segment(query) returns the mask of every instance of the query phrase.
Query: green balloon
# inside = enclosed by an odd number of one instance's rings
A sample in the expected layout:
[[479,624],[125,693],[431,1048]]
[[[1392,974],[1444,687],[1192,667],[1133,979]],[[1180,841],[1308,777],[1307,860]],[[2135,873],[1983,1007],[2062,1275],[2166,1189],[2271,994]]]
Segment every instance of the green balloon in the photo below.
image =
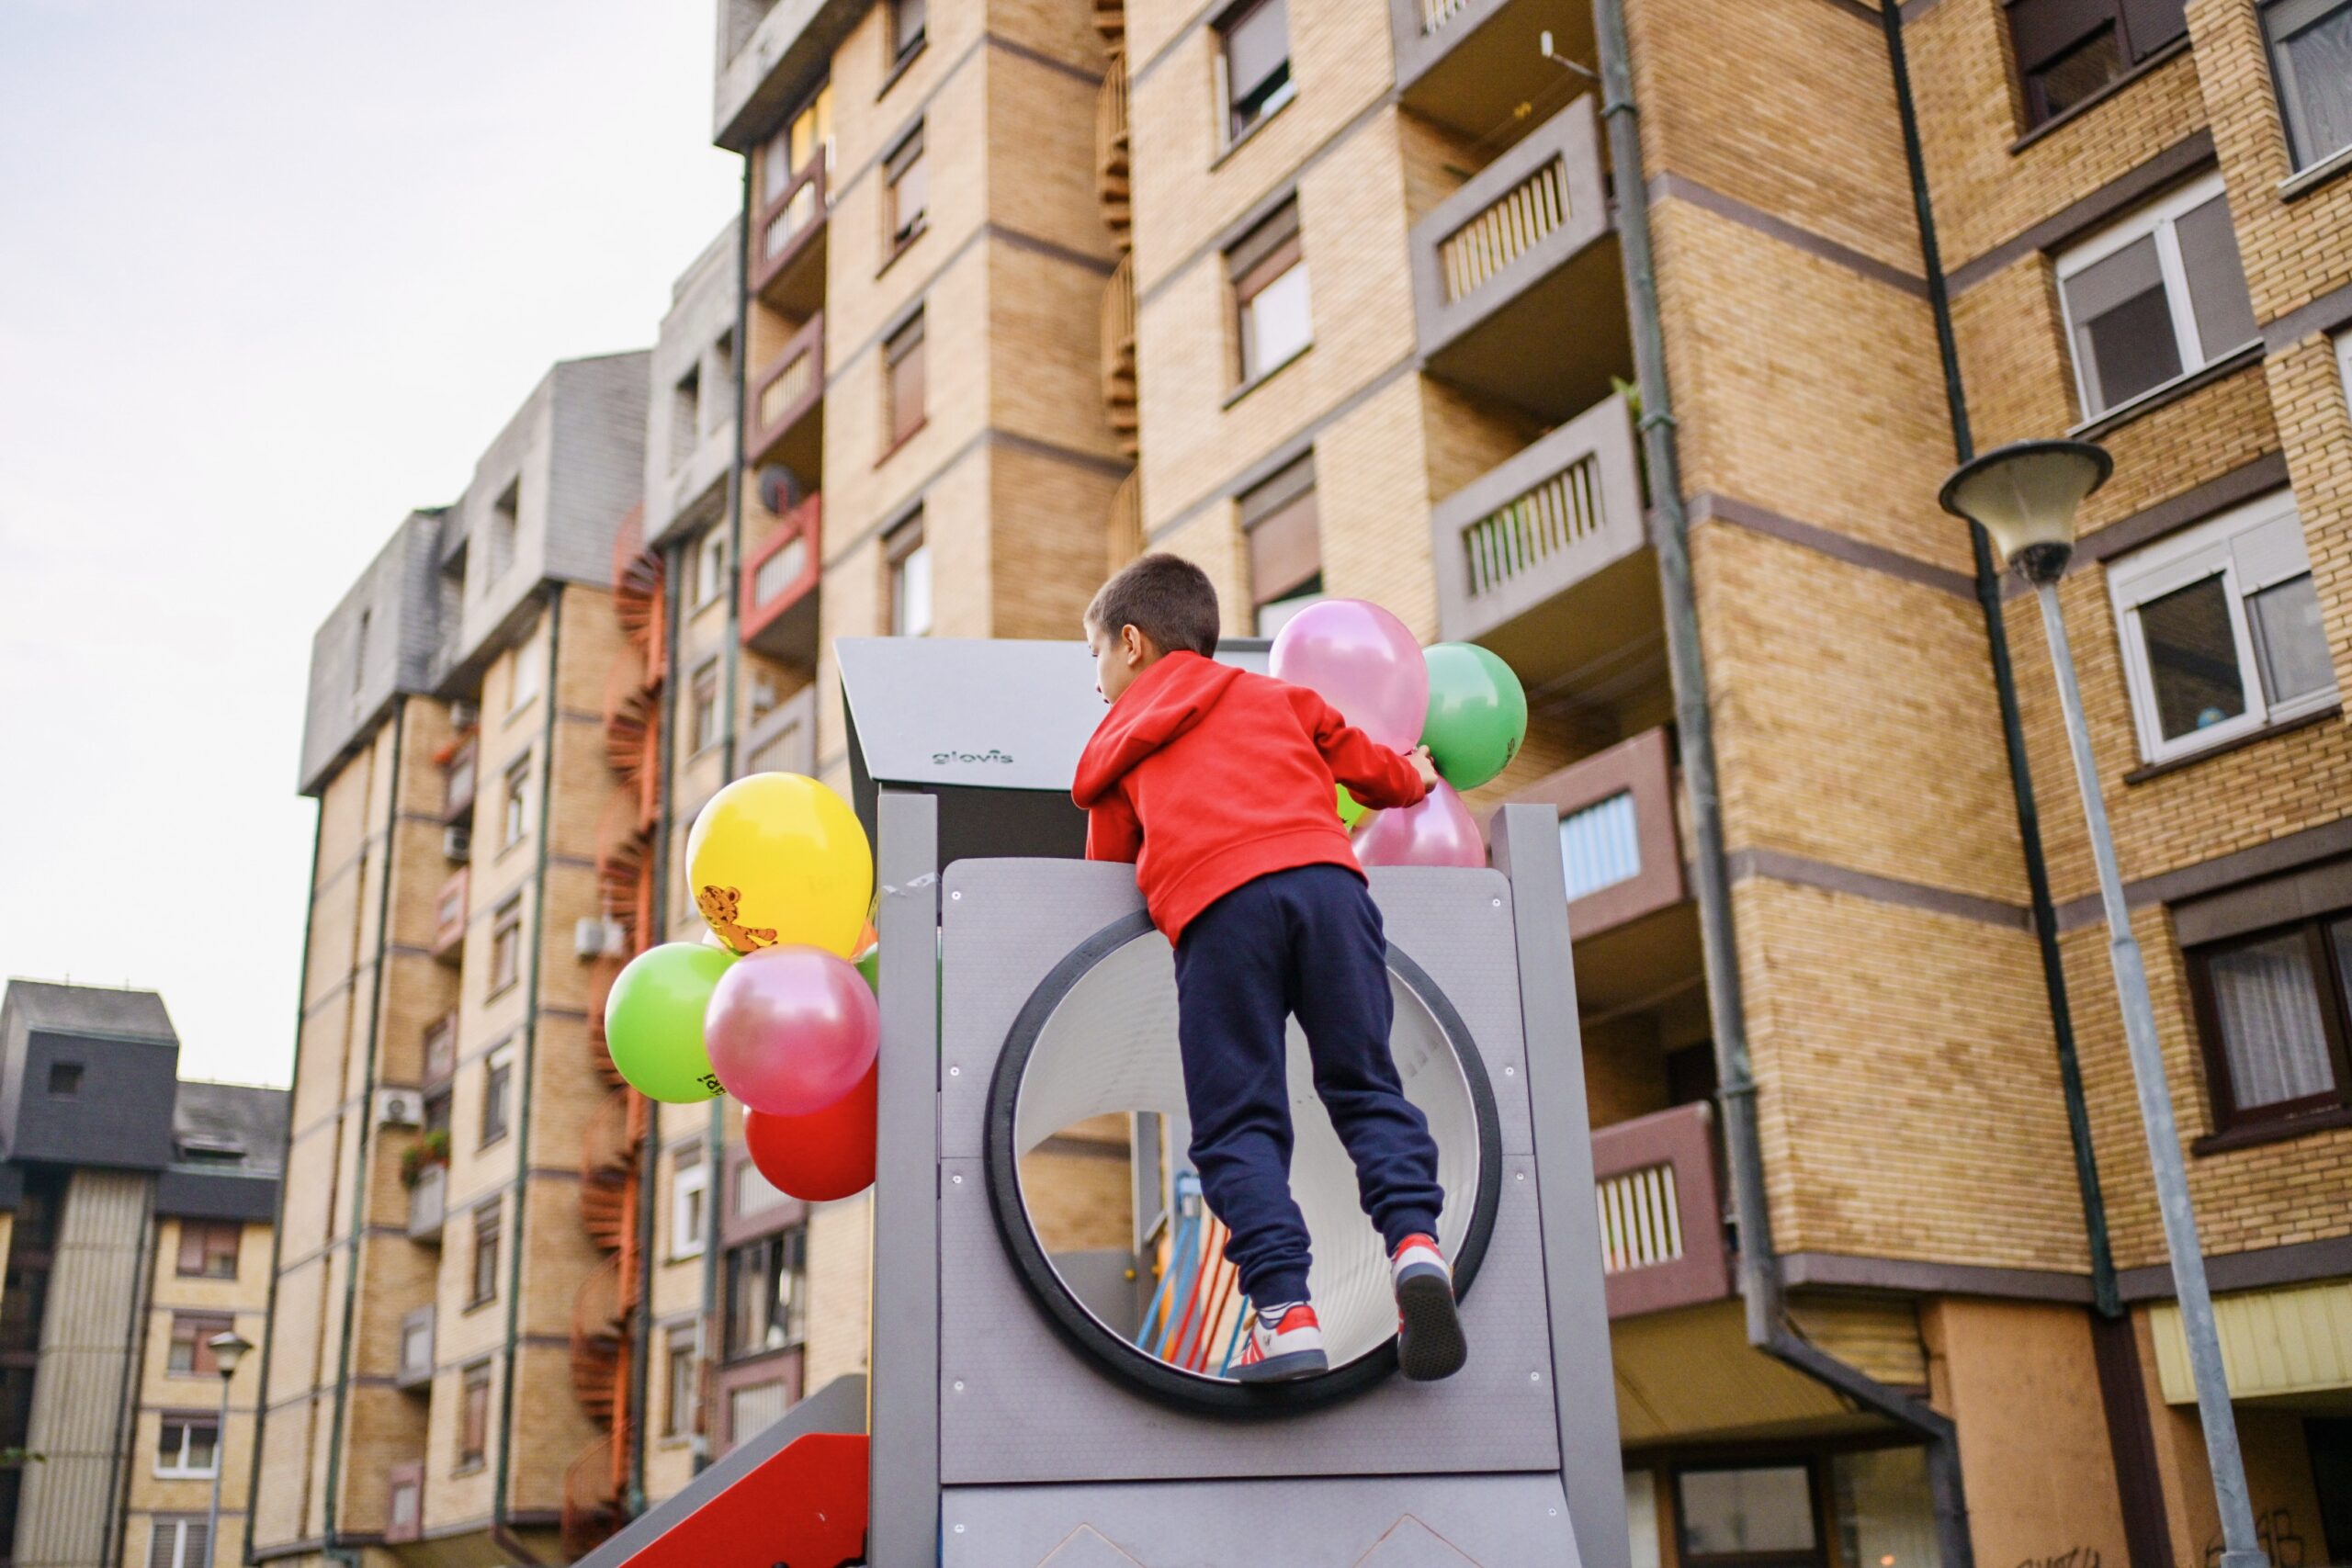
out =
[[731,952],[700,942],[672,942],[656,946],[633,958],[615,981],[605,1003],[605,1042],[616,1068],[630,1085],[654,1100],[676,1104],[698,1104],[725,1092],[712,1067],[704,1042],[704,1019],[714,987],[736,959]]
[[878,998],[879,976],[879,943],[854,961],[854,965]]
[[1523,686],[1508,664],[1487,648],[1466,643],[1442,643],[1424,649],[1430,680],[1430,699],[1422,738],[1442,776],[1457,790],[1471,790],[1488,782],[1502,772],[1525,740],[1529,711]]
[[1373,814],[1372,808],[1364,806],[1354,798],[1343,784],[1337,787],[1337,810],[1343,826],[1351,832],[1367,817]]

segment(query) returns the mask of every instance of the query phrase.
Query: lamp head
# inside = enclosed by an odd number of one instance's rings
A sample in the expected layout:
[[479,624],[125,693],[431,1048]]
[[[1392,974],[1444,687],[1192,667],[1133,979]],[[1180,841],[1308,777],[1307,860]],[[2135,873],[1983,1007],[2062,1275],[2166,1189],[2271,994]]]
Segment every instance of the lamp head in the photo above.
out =
[[2062,575],[2075,546],[2075,518],[2081,502],[2106,481],[2113,468],[2107,450],[2091,443],[2064,440],[2015,442],[1983,454],[1950,475],[1939,495],[1944,509],[1983,525],[2004,560],[2037,583],[2053,582]]
[[213,1353],[216,1364],[224,1380],[232,1374],[237,1365],[253,1346],[231,1329],[211,1337],[207,1342]]

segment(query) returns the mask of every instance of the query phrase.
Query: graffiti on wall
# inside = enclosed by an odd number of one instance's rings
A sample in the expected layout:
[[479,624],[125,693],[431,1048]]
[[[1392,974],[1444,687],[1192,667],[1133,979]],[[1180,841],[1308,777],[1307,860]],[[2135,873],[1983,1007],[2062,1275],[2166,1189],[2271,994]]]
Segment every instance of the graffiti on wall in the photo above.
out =
[[[2296,1532],[2290,1509],[2276,1508],[2256,1518],[2257,1544],[2273,1568],[2306,1568],[2305,1540]],[[2223,1554],[2223,1543],[2218,1532],[2205,1543],[2204,1568],[2218,1568]]]

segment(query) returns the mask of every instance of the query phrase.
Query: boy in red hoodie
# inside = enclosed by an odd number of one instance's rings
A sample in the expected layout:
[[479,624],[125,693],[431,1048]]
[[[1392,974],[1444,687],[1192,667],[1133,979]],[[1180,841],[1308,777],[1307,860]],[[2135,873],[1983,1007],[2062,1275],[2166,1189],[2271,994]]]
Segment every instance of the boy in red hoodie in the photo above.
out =
[[1226,1248],[1256,1310],[1234,1376],[1257,1382],[1310,1376],[1329,1366],[1307,1289],[1309,1236],[1287,1183],[1293,1140],[1285,1072],[1286,1019],[1295,1012],[1307,1039],[1317,1090],[1356,1168],[1362,1204],[1386,1242],[1399,1311],[1398,1362],[1408,1379],[1444,1378],[1466,1358],[1448,1266],[1433,1238],[1443,1199],[1425,1117],[1405,1098],[1388,1044],[1393,1009],[1381,919],[1334,808],[1334,779],[1369,807],[1405,807],[1421,800],[1436,776],[1425,748],[1404,757],[1372,741],[1312,691],[1214,661],[1220,618],[1214,588],[1197,566],[1156,553],[1130,564],[1100,590],[1084,619],[1101,694],[1112,705],[1078,765],[1073,798],[1089,813],[1088,859],[1133,862],[1152,920],[1175,946],[1180,1045],[1193,1131],[1190,1155],[1210,1207],[1232,1233]]

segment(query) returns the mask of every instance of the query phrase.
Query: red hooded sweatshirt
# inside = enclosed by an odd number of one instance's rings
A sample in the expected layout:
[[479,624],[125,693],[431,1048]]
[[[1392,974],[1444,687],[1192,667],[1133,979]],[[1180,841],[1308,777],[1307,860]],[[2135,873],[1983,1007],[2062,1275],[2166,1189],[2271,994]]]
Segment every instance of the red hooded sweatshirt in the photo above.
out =
[[1187,652],[1174,652],[1144,670],[1112,706],[1079,761],[1072,798],[1089,813],[1088,859],[1134,863],[1151,919],[1172,942],[1210,903],[1261,874],[1310,864],[1334,864],[1362,873],[1335,809],[1334,779],[1369,807],[1386,808],[1416,805],[1427,793],[1409,761],[1353,728],[1315,692]]

